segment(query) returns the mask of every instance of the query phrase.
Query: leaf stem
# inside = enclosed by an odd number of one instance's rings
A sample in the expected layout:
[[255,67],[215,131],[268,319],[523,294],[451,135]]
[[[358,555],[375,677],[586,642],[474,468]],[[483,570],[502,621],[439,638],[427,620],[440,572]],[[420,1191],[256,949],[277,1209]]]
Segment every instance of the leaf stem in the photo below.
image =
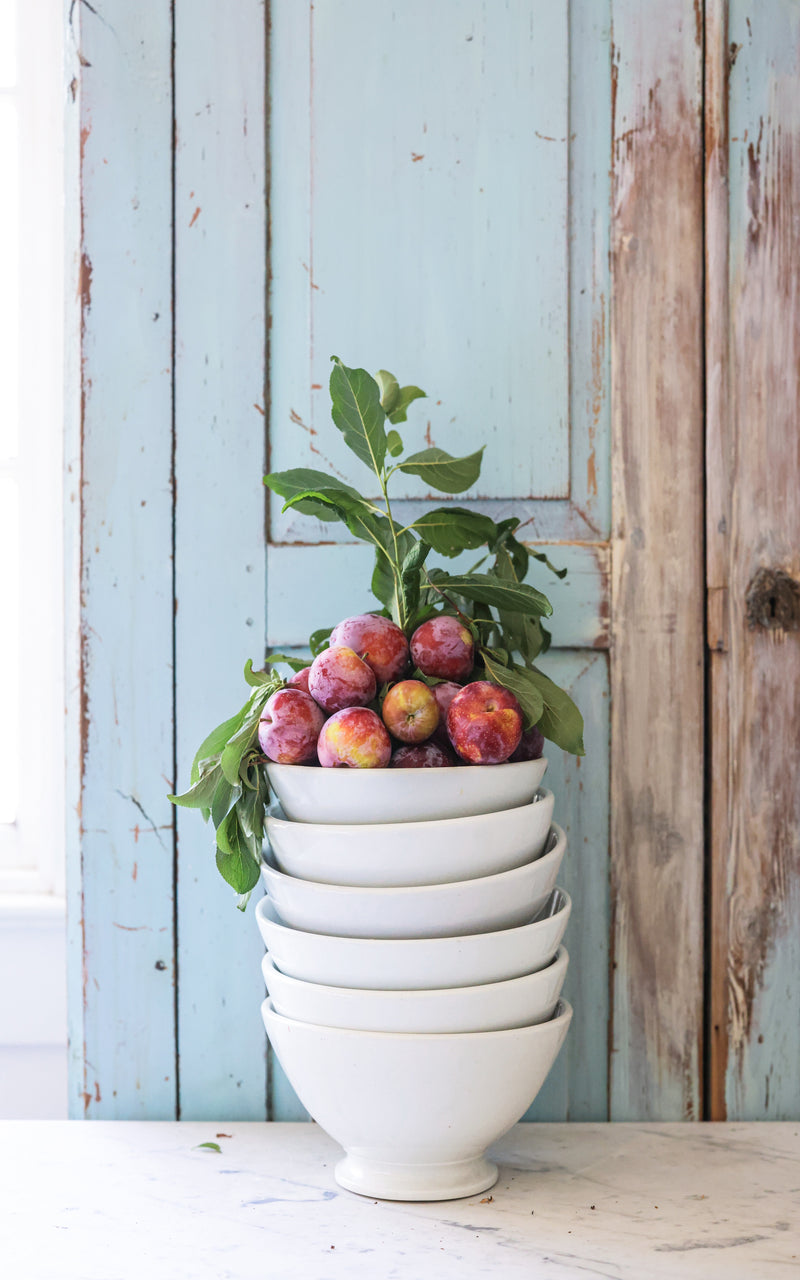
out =
[[386,508],[386,512],[390,527],[395,555],[394,561],[389,557],[393,572],[395,600],[398,626],[405,632],[407,622],[400,582],[400,560],[397,533],[391,511],[387,488],[389,475],[393,472],[391,471],[387,474],[384,468],[378,475]]
[[427,586],[434,590],[451,606],[467,627],[469,629],[474,619],[469,618],[456,606],[454,602],[435,582],[431,580],[426,570],[423,569],[425,576]]

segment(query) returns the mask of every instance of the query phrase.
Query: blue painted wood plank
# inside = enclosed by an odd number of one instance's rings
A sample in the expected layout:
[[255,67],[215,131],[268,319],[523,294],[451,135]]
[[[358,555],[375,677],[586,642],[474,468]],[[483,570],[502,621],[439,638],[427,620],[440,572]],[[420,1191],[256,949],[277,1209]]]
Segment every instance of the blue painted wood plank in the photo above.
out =
[[176,1117],[174,992],[172,808],[167,800],[173,766],[171,394],[171,15],[168,0],[137,6],[108,0],[101,16],[89,6],[74,6],[71,29],[81,55],[73,105],[80,118],[81,232],[81,608],[81,823],[79,847],[71,847],[71,991],[71,1039],[78,1048],[70,1083],[70,1114],[100,1119]]
[[586,757],[569,757],[548,743],[545,753],[550,761],[544,782],[555,794],[554,820],[564,827],[569,843],[558,881],[572,896],[572,913],[564,940],[570,959],[563,995],[573,1006],[574,1016],[564,1049],[526,1119],[587,1121],[608,1119],[609,931],[609,680],[607,655],[574,651],[550,652],[541,664],[554,681],[568,689],[584,714]]
[[[567,299],[568,39],[566,4],[523,0],[492,8],[456,0],[432,6],[420,0],[402,6],[341,0],[311,8],[307,28],[302,5],[273,4],[273,175],[272,180],[273,314],[282,321],[272,360],[272,464],[276,469],[298,464],[294,424],[306,428],[305,452],[356,481],[358,470],[330,421],[326,392],[331,353],[373,369],[392,361],[401,380],[420,383],[433,397],[404,429],[409,443],[424,448],[425,436],[455,452],[467,452],[487,440],[505,445],[488,451],[478,492],[491,496],[565,496],[569,486]],[[423,494],[422,483],[407,477],[408,494]],[[539,442],[534,455],[527,446],[532,431]]]
[[[179,790],[187,788],[193,752],[209,731],[243,703],[248,691],[241,674],[247,657],[260,667],[264,649],[264,427],[266,244],[264,66],[265,14],[261,0],[245,0],[232,11],[208,0],[178,0],[175,6],[175,105],[176,117],[175,262],[177,347],[175,376],[176,730]],[[215,867],[213,831],[195,811],[178,811],[178,905],[180,1113],[183,1118],[259,1119],[266,1116],[266,1045],[259,1010],[264,991],[259,962],[263,951],[253,918],[253,904],[244,915]]]

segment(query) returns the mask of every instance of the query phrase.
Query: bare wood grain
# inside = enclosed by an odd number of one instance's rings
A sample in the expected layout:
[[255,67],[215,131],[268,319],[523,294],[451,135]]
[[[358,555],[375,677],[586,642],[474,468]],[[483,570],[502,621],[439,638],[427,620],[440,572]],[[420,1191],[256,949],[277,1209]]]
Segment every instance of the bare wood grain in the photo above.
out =
[[714,929],[711,976],[711,1114],[714,1119],[787,1118],[800,1114],[797,1064],[800,1059],[800,791],[796,778],[800,741],[800,637],[795,631],[747,625],[746,592],[758,570],[781,569],[800,581],[800,435],[797,418],[800,389],[800,223],[800,13],[795,5],[748,6],[737,1],[709,7],[707,42],[707,97],[716,130],[708,187],[709,233],[709,366],[720,374],[709,382],[708,505],[709,588],[725,594],[724,645],[712,655],[711,681],[713,726],[711,903]]
[[703,890],[703,652],[702,473],[703,409],[701,32],[696,7],[687,2],[654,7],[631,2],[614,5],[614,67],[612,279],[613,566],[612,573],[612,771],[611,835],[613,1024],[611,1039],[610,1114],[612,1119],[685,1119],[699,1116],[701,1090]]

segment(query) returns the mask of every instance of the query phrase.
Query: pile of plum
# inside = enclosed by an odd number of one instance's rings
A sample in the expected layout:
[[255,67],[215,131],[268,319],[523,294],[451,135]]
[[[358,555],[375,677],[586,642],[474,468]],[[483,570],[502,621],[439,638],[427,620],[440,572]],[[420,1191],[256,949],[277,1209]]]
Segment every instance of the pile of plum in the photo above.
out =
[[[474,644],[470,632],[457,617],[439,614],[420,624],[408,642],[402,629],[385,616],[365,614],[343,620],[331,632],[330,645],[269,698],[259,720],[259,743],[266,757],[275,763],[357,768],[410,767],[450,767],[462,764],[494,764],[538,758],[542,753],[544,738],[536,727],[523,731],[523,713],[517,698],[508,690],[487,680],[468,681],[474,665]],[[411,664],[433,683],[406,676]]]

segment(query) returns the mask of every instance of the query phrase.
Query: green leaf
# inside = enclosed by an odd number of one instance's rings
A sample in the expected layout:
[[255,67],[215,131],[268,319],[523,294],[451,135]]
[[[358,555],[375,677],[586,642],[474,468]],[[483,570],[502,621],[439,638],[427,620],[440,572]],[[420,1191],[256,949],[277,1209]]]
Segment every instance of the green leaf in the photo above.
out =
[[496,526],[490,518],[476,512],[456,506],[431,509],[415,521],[412,527],[433,546],[438,553],[450,557],[454,556],[467,549],[474,549],[491,541],[495,534]]
[[[306,668],[309,664],[308,659],[301,659],[292,655],[288,655],[278,652],[270,652],[266,657],[265,661],[268,665],[273,666],[278,663],[283,663],[289,666],[295,673]],[[272,673],[272,679],[275,679],[275,673]]]
[[543,698],[544,708],[543,714],[537,724],[544,736],[570,754],[581,756],[586,755],[583,740],[583,719],[581,713],[567,693],[559,687],[539,670],[534,667],[529,670],[528,674],[535,682]]
[[390,415],[397,406],[400,394],[400,389],[398,381],[394,375],[384,370],[379,370],[375,376],[380,392],[380,402],[385,414]]
[[416,612],[419,605],[421,590],[421,575],[420,571],[432,547],[428,542],[415,540],[402,562],[400,580],[403,599],[403,611],[405,620],[411,618]]
[[232,736],[240,729],[249,710],[250,706],[249,702],[233,716],[215,728],[202,743],[195,756],[191,771],[191,783],[196,783],[200,777],[200,767],[203,761],[208,760],[220,754]]
[[206,1142],[199,1144],[193,1149],[208,1149],[221,1154],[221,1148],[217,1142]]
[[403,452],[403,442],[398,432],[394,430],[390,430],[387,434],[387,445],[389,452],[392,457],[397,457]]
[[346,444],[378,477],[381,473],[386,451],[385,414],[380,401],[380,389],[377,382],[364,369],[349,369],[336,357],[332,357],[334,364],[330,379],[330,391],[332,402],[332,417],[335,424],[342,433]]
[[191,786],[189,790],[181,795],[171,795],[167,798],[173,803],[187,808],[210,809],[214,794],[221,775],[221,771],[218,765],[207,770],[200,779]]
[[333,627],[321,628],[310,634],[309,641],[309,646],[312,656],[315,657],[326,648],[329,647],[329,640]]
[[487,674],[493,682],[506,688],[517,697],[523,712],[525,731],[539,722],[544,709],[543,697],[531,671],[516,664],[509,665],[497,660],[499,656],[495,650],[482,649],[481,654]]
[[242,789],[239,784],[233,785],[224,776],[220,776],[211,805],[211,816],[215,829],[219,827],[230,811],[231,807],[240,798]]
[[414,400],[421,398],[426,398],[426,393],[416,386],[409,385],[400,389],[396,404],[391,411],[387,411],[389,421],[394,425],[407,421],[407,409]]
[[399,470],[418,476],[427,484],[445,493],[458,493],[468,489],[474,485],[480,473],[483,448],[472,454],[461,458],[455,458],[436,446],[413,455],[397,465]]
[[246,893],[257,885],[260,874],[260,864],[253,856],[252,849],[240,824],[237,810],[233,809],[217,830],[217,841],[216,862],[219,872],[238,894]]
[[[244,677],[247,684],[253,688],[262,688],[269,685],[272,690],[279,688],[282,683],[281,677],[274,672],[265,670],[253,671],[252,660],[248,659],[244,668]],[[269,655],[264,661],[268,665],[274,655]],[[294,659],[284,659],[289,663]]]
[[276,473],[271,473],[264,477],[264,484],[289,504],[304,514],[313,515],[322,520],[333,520],[341,517],[330,505],[317,498],[308,498],[302,499],[299,495],[316,493],[345,495],[359,502],[363,500],[357,490],[327,472],[322,472],[312,468],[298,468]]
[[250,713],[243,726],[230,740],[222,752],[220,758],[220,763],[223,775],[233,787],[238,785],[240,764],[247,751],[253,744],[257,735],[259,714],[264,700],[250,708]]
[[[371,590],[376,597],[389,611],[392,619],[402,627],[401,602],[397,593],[403,589],[396,579],[393,568],[394,548],[391,527],[388,520],[383,520],[375,526],[376,542],[381,549],[376,551],[376,558],[371,583]],[[418,541],[407,531],[400,530],[396,533],[398,557],[401,565],[405,557]]]
[[528,584],[502,580],[491,574],[476,574],[451,576],[439,570],[433,570],[428,574],[433,584],[449,594],[455,593],[469,600],[477,601],[498,608],[522,613],[531,616],[549,616],[552,612],[552,606],[546,597]]
[[548,557],[544,552],[538,551],[534,548],[529,546],[526,549],[530,557],[544,564],[560,579],[565,578],[568,571],[566,567],[558,569],[552,564]]
[[257,885],[260,875],[260,869],[248,852],[240,852],[236,854],[229,854],[222,851],[218,848],[216,852],[216,865],[224,880],[240,895],[250,892]]

